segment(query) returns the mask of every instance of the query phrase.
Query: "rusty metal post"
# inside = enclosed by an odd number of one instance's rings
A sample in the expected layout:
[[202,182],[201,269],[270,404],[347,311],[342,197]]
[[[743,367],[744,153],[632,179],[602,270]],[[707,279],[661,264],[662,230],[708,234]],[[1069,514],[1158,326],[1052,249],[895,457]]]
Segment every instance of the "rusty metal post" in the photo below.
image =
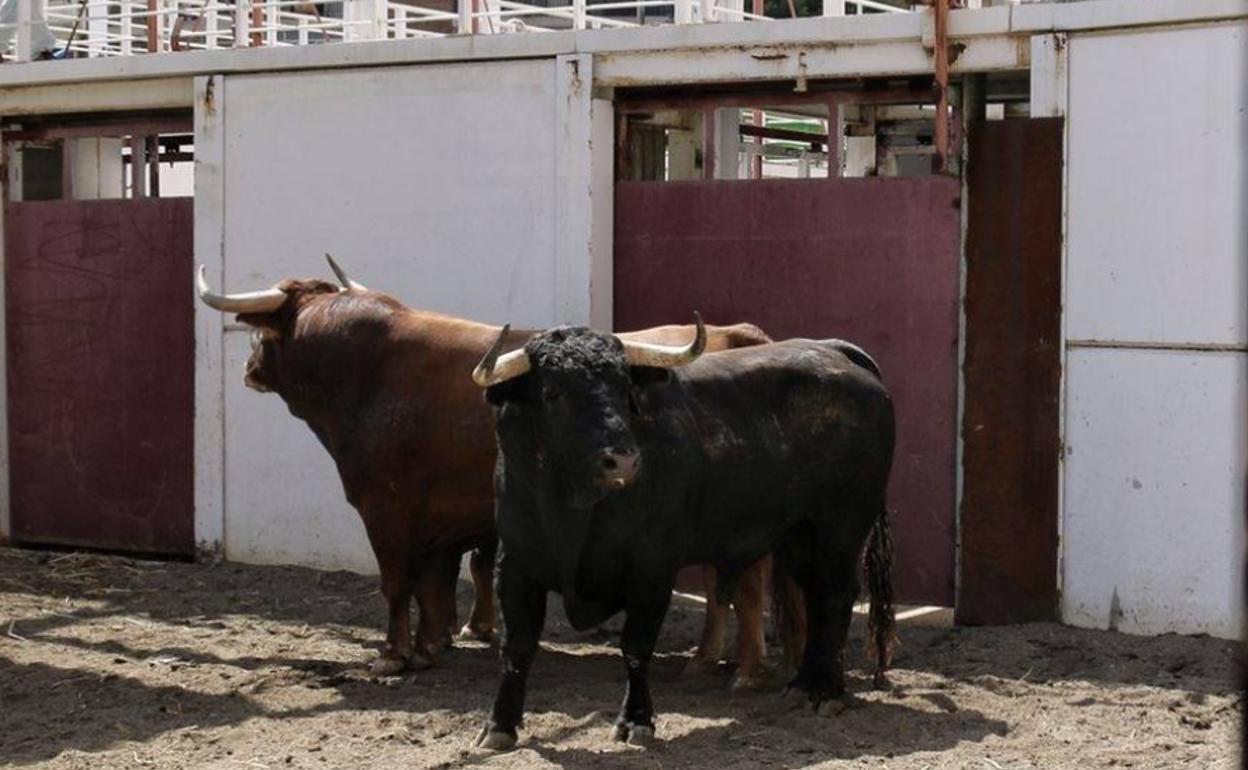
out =
[[936,149],[936,173],[943,173],[947,168],[950,138],[949,133],[949,79],[948,22],[949,0],[934,0],[935,51],[935,85],[937,92],[936,118],[934,129],[934,137]]
[[250,11],[251,17],[251,35],[250,46],[258,46],[263,44],[263,38],[259,29],[265,26],[265,7],[260,3],[254,3],[251,7]]
[[146,172],[149,178],[148,191],[150,197],[160,197],[159,158],[159,140],[157,135],[145,136],[145,143],[147,156]]
[[147,0],[146,35],[146,53],[160,53],[160,31],[161,24],[160,5],[159,0]]
[[131,198],[147,198],[147,184],[146,141],[142,135],[133,134],[128,137],[128,143],[130,150],[130,158]]
[[703,129],[703,178],[707,180],[715,180],[715,169],[716,161],[715,152],[716,130],[715,107],[709,107],[704,109],[702,113]]

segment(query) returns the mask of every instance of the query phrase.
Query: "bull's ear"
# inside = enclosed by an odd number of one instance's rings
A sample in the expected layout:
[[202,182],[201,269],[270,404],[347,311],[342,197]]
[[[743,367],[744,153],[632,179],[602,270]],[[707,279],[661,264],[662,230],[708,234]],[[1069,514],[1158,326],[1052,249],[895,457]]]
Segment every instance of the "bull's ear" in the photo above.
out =
[[638,366],[631,366],[630,371],[631,377],[635,385],[643,388],[650,385],[660,385],[665,384],[671,380],[671,369],[660,367]]
[[510,401],[522,401],[526,392],[526,386],[529,379],[528,375],[522,375],[488,387],[485,391],[485,398],[492,406],[499,407]]
[[281,321],[277,313],[244,313],[236,315],[236,321],[258,329],[269,330],[275,332],[281,332]]

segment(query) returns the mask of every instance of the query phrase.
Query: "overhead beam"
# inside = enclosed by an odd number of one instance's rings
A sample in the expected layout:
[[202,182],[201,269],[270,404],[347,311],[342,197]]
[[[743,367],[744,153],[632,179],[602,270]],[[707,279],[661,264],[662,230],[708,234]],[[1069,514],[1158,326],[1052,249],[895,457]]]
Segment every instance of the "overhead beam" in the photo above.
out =
[[[457,36],[293,47],[268,47],[179,52],[176,56],[103,57],[49,62],[11,63],[0,69],[0,90],[8,87],[219,74],[552,57],[591,53],[605,61],[601,82],[636,83],[647,77],[670,83],[684,74],[672,66],[691,68],[696,80],[796,78],[797,57],[779,58],[779,52],[808,51],[807,77],[845,77],[931,72],[930,58],[922,47],[924,14],[899,13],[838,17],[814,17],[771,22],[670,25],[607,30],[556,31],[539,34]],[[1088,0],[1078,3],[1047,3],[949,11],[948,34],[951,42],[968,46],[950,65],[951,74],[1027,67],[1031,35],[1248,19],[1248,0],[1151,0],[1145,4],[1116,0]]]

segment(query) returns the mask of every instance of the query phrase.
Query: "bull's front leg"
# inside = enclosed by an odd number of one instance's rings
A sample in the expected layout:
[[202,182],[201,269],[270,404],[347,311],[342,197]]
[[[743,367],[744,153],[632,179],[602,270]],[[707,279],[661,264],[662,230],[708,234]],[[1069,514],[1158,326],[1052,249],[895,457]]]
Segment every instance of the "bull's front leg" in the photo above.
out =
[[518,739],[518,728],[522,725],[527,678],[544,624],[546,607],[546,590],[519,572],[514,566],[508,566],[505,551],[497,564],[497,591],[502,611],[501,648],[503,675],[490,718],[477,737],[475,746],[490,750],[506,750],[514,747]]
[[668,584],[663,591],[649,596],[648,600],[631,603],[627,609],[621,644],[628,680],[624,702],[612,732],[612,739],[634,745],[647,745],[653,742],[655,734],[654,710],[648,682],[649,666],[670,598],[672,585]]
[[442,650],[450,645],[456,616],[455,599],[455,579],[450,576],[458,576],[459,551],[451,548],[443,548],[429,553],[416,578],[415,594],[420,611],[419,622],[416,635],[417,652],[434,661]]
[[412,582],[405,562],[395,559],[388,560],[379,558],[381,577],[381,591],[387,604],[388,616],[386,643],[379,657],[371,664],[370,671],[374,676],[387,676],[398,674],[410,663],[418,667],[428,666],[428,661],[422,657],[414,654],[410,624],[410,606],[412,595]]

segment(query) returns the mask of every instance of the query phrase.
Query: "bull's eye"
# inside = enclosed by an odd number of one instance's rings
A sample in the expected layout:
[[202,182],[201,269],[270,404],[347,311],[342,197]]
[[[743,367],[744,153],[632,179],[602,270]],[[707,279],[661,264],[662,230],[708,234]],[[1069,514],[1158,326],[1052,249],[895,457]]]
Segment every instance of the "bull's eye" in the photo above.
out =
[[562,398],[562,393],[558,390],[551,387],[547,387],[542,390],[542,397],[544,402],[552,405],[558,402]]

